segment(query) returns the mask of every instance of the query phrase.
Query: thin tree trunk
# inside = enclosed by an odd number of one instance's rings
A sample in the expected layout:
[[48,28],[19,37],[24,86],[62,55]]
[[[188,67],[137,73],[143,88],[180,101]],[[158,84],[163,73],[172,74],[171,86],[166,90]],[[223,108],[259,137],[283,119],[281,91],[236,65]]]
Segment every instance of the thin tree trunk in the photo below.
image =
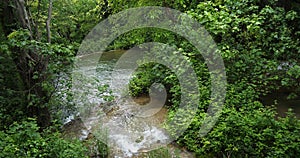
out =
[[48,17],[46,21],[47,36],[48,43],[51,43],[51,33],[50,26],[51,22],[52,10],[52,0],[49,0],[48,13]]
[[37,6],[38,11],[37,15],[37,19],[35,27],[36,35],[36,40],[39,41],[40,41],[40,35],[41,37],[39,30],[39,22],[40,16],[41,4],[41,0],[38,0],[38,8]]

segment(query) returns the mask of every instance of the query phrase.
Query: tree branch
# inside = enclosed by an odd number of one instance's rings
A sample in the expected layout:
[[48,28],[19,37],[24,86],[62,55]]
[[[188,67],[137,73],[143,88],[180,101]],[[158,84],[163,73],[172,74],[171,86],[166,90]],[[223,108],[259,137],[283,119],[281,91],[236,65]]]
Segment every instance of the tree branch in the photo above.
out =
[[15,0],[15,2],[17,6],[17,10],[19,13],[19,19],[21,22],[23,26],[23,28],[27,28],[30,32],[31,39],[32,37],[32,32],[30,19],[27,12],[25,5],[25,1],[23,0]]

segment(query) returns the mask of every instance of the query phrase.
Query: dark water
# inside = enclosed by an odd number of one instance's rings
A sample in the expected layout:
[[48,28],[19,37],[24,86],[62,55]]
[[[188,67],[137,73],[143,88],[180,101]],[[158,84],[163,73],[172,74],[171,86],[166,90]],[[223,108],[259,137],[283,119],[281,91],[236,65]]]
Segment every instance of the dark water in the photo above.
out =
[[300,97],[298,97],[294,99],[288,99],[289,93],[287,92],[278,91],[268,95],[261,98],[263,103],[268,106],[275,105],[278,116],[283,117],[287,116],[286,115],[286,111],[287,113],[289,109],[292,109],[293,113],[295,113],[296,116],[299,120],[300,118]]

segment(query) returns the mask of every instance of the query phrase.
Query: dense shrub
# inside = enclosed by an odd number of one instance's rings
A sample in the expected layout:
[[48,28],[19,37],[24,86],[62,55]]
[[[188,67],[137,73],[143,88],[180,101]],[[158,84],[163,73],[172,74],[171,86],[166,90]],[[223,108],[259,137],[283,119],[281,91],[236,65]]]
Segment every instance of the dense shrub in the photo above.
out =
[[1,149],[0,157],[6,158],[9,157],[50,157],[48,158],[57,157],[64,158],[68,157],[70,158],[77,157],[79,158],[86,157],[87,149],[79,140],[66,140],[61,137],[60,133],[56,132],[49,133],[49,132],[40,133],[38,125],[34,119],[29,119],[20,123],[15,123],[9,127],[9,129],[5,131],[0,131],[0,151]]
[[[206,115],[205,113],[209,104],[210,90],[210,85],[209,74],[201,56],[197,51],[183,40],[175,40],[174,44],[179,48],[177,51],[188,57],[189,61],[193,62],[194,69],[198,75],[199,89],[201,94],[199,108],[196,116],[193,121],[183,135],[177,139],[178,143],[197,153],[201,157],[299,157],[300,153],[300,130],[300,121],[290,112],[286,118],[280,118],[276,119],[276,113],[274,108],[267,107],[259,102],[259,97],[272,92],[283,87],[288,89],[291,93],[290,98],[296,98],[299,94],[299,59],[300,42],[298,37],[300,32],[299,27],[299,13],[293,10],[286,10],[278,6],[276,2],[272,1],[268,3],[261,3],[255,0],[235,1],[223,0],[225,1],[207,1],[199,3],[196,7],[186,13],[198,20],[209,32],[213,37],[225,62],[228,84],[227,88],[226,101],[222,113],[215,127],[205,136],[201,137],[199,131]],[[137,95],[141,93],[148,93],[147,88],[153,82],[170,83],[174,83],[169,89],[169,93],[173,94],[170,100],[173,106],[177,106],[180,101],[180,86],[177,81],[175,76],[170,73],[170,70],[163,70],[159,67],[150,66],[142,68],[130,82],[132,94]],[[172,107],[169,111],[169,116],[168,121],[174,121],[180,123],[186,118],[185,115],[190,114],[186,111],[179,111]],[[175,134],[177,129],[171,126],[166,126],[171,134]],[[175,114],[180,114],[175,118]]]
[[200,137],[199,132],[200,128],[205,117],[201,112],[194,118],[189,128],[184,135],[179,138],[178,141],[181,145],[186,146],[191,150],[196,152],[199,157],[260,157],[296,157],[300,155],[299,151],[300,147],[299,140],[300,142],[300,121],[291,113],[285,118],[275,119],[276,112],[274,108],[268,107],[264,107],[260,102],[254,101],[253,94],[256,92],[250,87],[240,91],[236,86],[230,86],[227,95],[227,99],[221,115],[219,118],[217,123],[213,129],[204,137]]

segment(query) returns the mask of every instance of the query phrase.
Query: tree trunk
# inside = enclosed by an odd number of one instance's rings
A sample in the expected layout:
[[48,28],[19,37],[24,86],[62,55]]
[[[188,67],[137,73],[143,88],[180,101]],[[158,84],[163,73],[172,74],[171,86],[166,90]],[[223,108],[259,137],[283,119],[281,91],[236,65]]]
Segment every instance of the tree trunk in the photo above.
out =
[[[48,57],[41,54],[38,49],[30,49],[19,47],[15,48],[12,48],[13,57],[19,73],[22,79],[25,94],[28,96],[26,101],[27,103],[27,110],[25,113],[30,117],[36,117],[38,123],[42,130],[43,129],[49,126],[51,121],[51,116],[48,108],[46,104],[48,103],[50,99],[48,91],[43,89],[42,82],[48,78],[46,73],[48,65],[49,59]],[[9,25],[14,24],[15,22],[19,23],[22,28],[29,30],[30,34],[30,39],[39,39],[33,36],[39,36],[36,28],[37,28],[36,24],[32,18],[30,13],[26,5],[24,0],[13,0],[15,7],[5,8],[8,13],[12,12],[12,16],[9,18],[2,17],[2,21],[5,20],[10,20],[3,22],[8,25],[4,30],[6,30],[7,35],[12,31]],[[49,4],[47,24],[48,40],[49,44],[51,41],[50,36],[50,24],[52,9],[52,0],[49,0]],[[0,2],[5,5],[10,3],[9,0],[4,0],[6,1]],[[37,78],[32,78],[36,73],[39,75]],[[32,25],[35,28],[32,31]]]
[[51,43],[51,33],[50,26],[51,22],[52,10],[52,0],[49,0],[48,13],[48,17],[46,21],[47,36],[48,42],[49,43]]
[[24,0],[15,0],[15,2],[17,9],[19,17],[19,20],[22,25],[22,27],[28,29],[30,33],[32,39],[32,35],[31,22],[29,18],[28,13],[26,9],[25,2]]

